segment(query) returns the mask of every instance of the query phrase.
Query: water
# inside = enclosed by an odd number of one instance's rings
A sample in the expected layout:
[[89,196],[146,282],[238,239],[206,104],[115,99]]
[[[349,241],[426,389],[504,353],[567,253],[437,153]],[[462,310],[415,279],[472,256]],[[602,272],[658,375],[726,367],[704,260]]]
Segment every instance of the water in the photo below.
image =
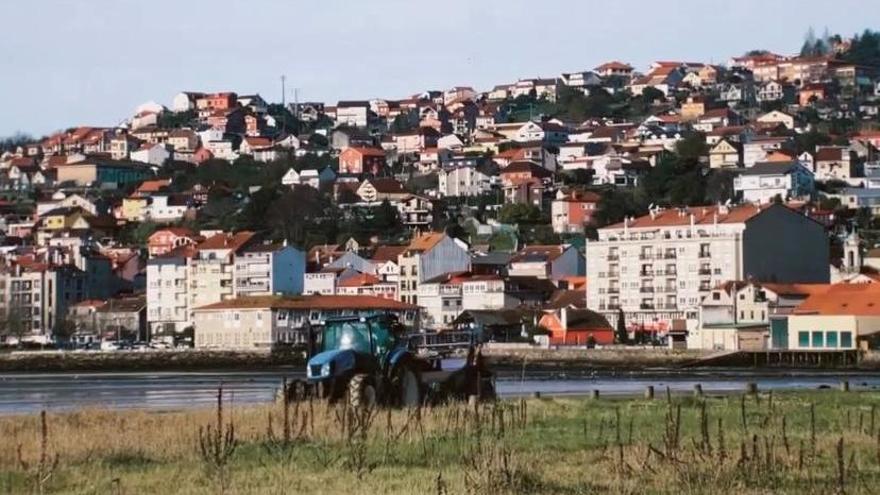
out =
[[[222,382],[230,400],[236,404],[251,404],[272,401],[283,377],[302,378],[302,373],[297,370],[273,370],[269,371],[118,373],[20,373],[0,374],[0,415],[35,413],[42,409],[60,411],[87,408],[120,409],[140,408],[158,410],[169,410],[210,406],[216,399],[217,386]],[[836,387],[843,380],[848,380],[853,390],[880,388],[880,373],[844,373],[813,371],[798,372],[723,370],[701,371],[688,370],[663,372],[591,373],[527,372],[524,378],[519,372],[504,372],[498,376],[497,387],[500,396],[511,397],[539,392],[545,395],[582,395],[596,389],[604,396],[640,395],[649,384],[654,386],[659,397],[667,386],[674,392],[690,394],[695,383],[701,383],[705,393],[723,393],[743,390],[748,382],[756,382],[762,390],[783,390],[816,389],[822,386]]]

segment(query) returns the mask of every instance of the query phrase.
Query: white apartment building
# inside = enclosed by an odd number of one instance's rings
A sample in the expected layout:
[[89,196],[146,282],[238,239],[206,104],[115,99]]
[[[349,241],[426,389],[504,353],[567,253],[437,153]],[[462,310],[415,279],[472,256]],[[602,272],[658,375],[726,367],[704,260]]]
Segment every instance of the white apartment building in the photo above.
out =
[[234,298],[194,310],[195,347],[203,349],[228,349],[241,350],[268,349],[277,344],[306,343],[307,339],[306,329],[310,326],[317,326],[330,317],[369,315],[379,312],[396,314],[403,325],[414,325],[418,319],[418,307],[388,299],[366,296],[328,296],[269,296]]
[[363,101],[339,101],[336,110],[336,125],[362,128],[367,126],[369,113],[369,102]]
[[479,196],[489,191],[493,183],[493,179],[494,175],[486,167],[478,166],[462,166],[453,168],[440,170],[438,173],[438,190],[442,196],[446,197],[450,196],[454,197],[459,196]]
[[254,232],[240,232],[235,234],[221,233],[208,238],[197,246],[197,251],[191,260],[188,275],[189,289],[188,293],[189,307],[194,308],[233,298],[235,294],[234,276],[235,260],[235,253],[253,239]]
[[179,334],[192,325],[192,318],[189,303],[188,273],[189,269],[189,261],[195,253],[195,246],[182,246],[170,252],[152,257],[147,263],[147,285],[146,289],[147,305],[147,323],[151,337],[157,340],[172,340],[175,335]]
[[782,205],[743,205],[736,206],[714,206],[651,210],[649,215],[633,218],[598,230],[598,240],[587,242],[587,303],[589,308],[599,311],[615,326],[619,309],[623,310],[628,326],[661,326],[675,319],[697,319],[697,305],[705,295],[722,281],[752,279],[756,281],[828,283],[829,248],[824,226]]
[[774,137],[763,137],[761,138],[755,138],[751,141],[743,144],[743,163],[745,167],[753,167],[756,163],[766,161],[768,154],[773,151],[782,149],[788,142],[788,138]]

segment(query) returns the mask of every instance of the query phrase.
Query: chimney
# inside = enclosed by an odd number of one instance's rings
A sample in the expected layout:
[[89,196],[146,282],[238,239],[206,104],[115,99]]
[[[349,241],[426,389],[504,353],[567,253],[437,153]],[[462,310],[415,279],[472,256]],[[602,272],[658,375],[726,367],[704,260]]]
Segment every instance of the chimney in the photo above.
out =
[[560,319],[562,326],[563,330],[567,331],[568,329],[568,309],[567,307],[563,307],[560,312]]

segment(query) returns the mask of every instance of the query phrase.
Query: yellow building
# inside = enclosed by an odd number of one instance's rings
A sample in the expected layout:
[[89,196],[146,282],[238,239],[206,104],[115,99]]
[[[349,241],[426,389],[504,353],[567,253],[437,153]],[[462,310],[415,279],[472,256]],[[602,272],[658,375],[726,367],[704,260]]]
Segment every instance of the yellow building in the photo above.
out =
[[877,334],[880,330],[880,284],[837,284],[830,287],[827,292],[815,294],[806,299],[788,319],[788,348],[792,350],[838,350],[855,349],[859,347],[859,341]]
[[148,198],[144,197],[128,197],[122,200],[121,217],[127,221],[143,221],[145,217],[145,210],[149,203]]

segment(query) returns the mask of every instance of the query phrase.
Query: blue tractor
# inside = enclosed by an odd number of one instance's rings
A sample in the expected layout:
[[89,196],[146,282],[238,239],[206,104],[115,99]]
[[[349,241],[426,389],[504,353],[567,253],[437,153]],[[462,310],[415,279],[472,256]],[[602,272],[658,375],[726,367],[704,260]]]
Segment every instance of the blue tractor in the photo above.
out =
[[443,370],[441,359],[430,360],[422,358],[407,338],[406,329],[392,314],[378,314],[367,317],[347,317],[328,320],[310,344],[311,351],[307,366],[307,384],[292,384],[303,391],[313,390],[316,395],[331,401],[348,400],[350,405],[355,408],[382,405],[397,407],[413,407],[429,401],[436,402],[450,398],[466,398],[473,395],[483,398],[494,397],[494,386],[491,373],[483,366],[478,354],[472,347],[463,367],[453,370]]

